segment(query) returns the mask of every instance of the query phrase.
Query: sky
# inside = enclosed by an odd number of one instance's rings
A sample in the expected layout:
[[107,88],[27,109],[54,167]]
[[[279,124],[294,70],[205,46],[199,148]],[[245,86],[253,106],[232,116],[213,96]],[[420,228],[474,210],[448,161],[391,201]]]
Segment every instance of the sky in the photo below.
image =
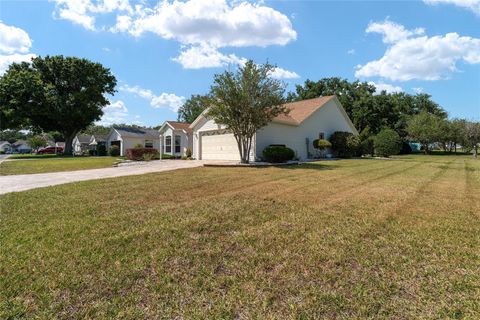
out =
[[403,91],[410,94],[427,93],[448,112],[451,118],[459,117],[480,121],[480,0],[365,1],[241,1],[209,0],[171,1],[145,0],[141,1],[125,0],[0,0],[0,74],[4,73],[10,63],[29,60],[34,56],[58,55],[83,57],[107,66],[118,79],[117,94],[108,97],[110,105],[105,108],[100,124],[128,123],[146,126],[157,126],[168,120],[176,120],[178,108],[193,94],[204,94],[209,91],[214,75],[237,67],[249,59],[259,63],[269,62],[277,66],[270,76],[286,81],[288,91],[294,91],[296,86],[308,79],[315,81],[325,77],[340,77],[353,81],[357,79],[375,84],[378,90]]

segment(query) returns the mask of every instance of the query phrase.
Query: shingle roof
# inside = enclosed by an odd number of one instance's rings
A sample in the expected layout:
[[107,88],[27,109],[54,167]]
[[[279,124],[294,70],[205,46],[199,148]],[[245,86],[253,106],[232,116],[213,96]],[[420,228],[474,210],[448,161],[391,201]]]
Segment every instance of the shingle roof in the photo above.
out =
[[155,139],[159,138],[159,134],[157,130],[145,128],[141,128],[121,127],[117,127],[119,128],[114,128],[120,135],[125,137],[142,138],[148,138]]
[[294,125],[298,125],[306,119],[317,110],[323,106],[335,96],[333,95],[331,96],[326,96],[310,99],[289,103],[285,104],[285,106],[289,111],[288,115],[282,114],[274,118],[272,122],[277,122],[289,124]]
[[173,129],[178,130],[184,130],[188,132],[191,132],[191,129],[189,128],[190,124],[185,122],[170,121],[166,121]]
[[76,136],[77,138],[80,143],[89,143],[91,138],[91,135],[83,134],[79,134]]

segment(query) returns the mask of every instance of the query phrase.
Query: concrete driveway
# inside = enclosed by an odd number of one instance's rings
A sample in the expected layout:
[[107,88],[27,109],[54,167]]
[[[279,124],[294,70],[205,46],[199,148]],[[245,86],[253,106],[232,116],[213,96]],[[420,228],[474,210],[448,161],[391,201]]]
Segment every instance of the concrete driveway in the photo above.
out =
[[169,171],[180,169],[203,166],[204,161],[198,160],[185,161],[177,160],[164,160],[160,161],[156,161],[134,165],[118,167],[96,169],[72,171],[35,174],[18,175],[0,176],[0,194],[27,190],[37,188],[62,184],[74,182],[124,176],[144,174],[147,173]]

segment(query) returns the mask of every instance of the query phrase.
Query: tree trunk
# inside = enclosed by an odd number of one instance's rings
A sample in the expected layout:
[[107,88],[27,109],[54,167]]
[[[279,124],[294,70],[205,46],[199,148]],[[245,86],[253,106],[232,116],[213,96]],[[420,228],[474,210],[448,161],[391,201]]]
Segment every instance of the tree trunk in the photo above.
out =
[[67,155],[71,155],[72,153],[72,144],[73,140],[75,137],[76,133],[71,133],[69,134],[65,134],[65,143],[64,154]]

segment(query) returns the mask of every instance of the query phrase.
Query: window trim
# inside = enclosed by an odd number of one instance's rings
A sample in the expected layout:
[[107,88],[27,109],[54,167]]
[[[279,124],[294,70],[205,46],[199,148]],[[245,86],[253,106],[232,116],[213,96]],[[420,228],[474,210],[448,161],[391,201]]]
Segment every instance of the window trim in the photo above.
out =
[[167,135],[166,137],[165,135],[165,153],[171,153],[172,147],[172,137],[171,135]]
[[[174,135],[174,149],[175,153],[180,153],[181,151],[181,135]],[[177,136],[178,138],[178,146],[177,143]]]
[[[153,148],[154,144],[154,141],[149,139],[145,139],[147,140],[144,140],[144,147],[147,148]],[[150,143],[148,144],[152,146],[148,146],[147,147],[147,142],[148,142]]]

